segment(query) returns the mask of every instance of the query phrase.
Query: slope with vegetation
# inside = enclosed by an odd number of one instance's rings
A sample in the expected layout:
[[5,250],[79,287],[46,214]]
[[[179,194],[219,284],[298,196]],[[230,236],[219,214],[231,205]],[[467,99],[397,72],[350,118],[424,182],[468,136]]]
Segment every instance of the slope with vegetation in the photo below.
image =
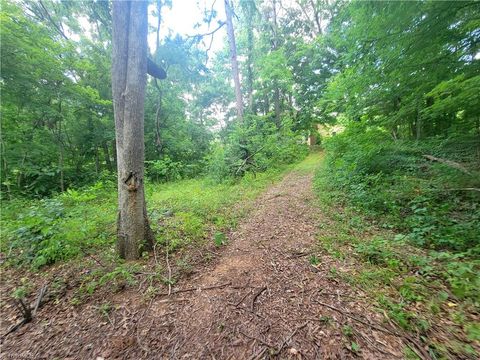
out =
[[[330,214],[338,227],[332,235],[322,236],[323,247],[341,257],[349,257],[364,265],[347,272],[353,281],[377,294],[375,301],[396,324],[417,334],[424,342],[432,358],[472,358],[478,355],[475,349],[479,340],[478,304],[480,284],[480,132],[479,121],[480,97],[478,93],[480,77],[479,24],[480,6],[474,2],[353,2],[346,5],[331,25],[330,43],[339,51],[336,66],[337,73],[329,79],[324,95],[318,102],[325,112],[336,112],[337,120],[345,125],[345,131],[325,142],[327,158],[317,177],[317,187],[324,204],[334,202],[333,209],[343,208],[344,214]],[[373,235],[362,235],[366,229],[374,227]]]

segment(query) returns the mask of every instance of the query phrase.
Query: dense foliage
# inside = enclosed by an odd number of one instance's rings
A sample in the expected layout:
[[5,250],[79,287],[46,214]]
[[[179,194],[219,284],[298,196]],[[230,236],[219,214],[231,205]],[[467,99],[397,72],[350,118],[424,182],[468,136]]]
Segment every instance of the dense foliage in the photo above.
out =
[[[2,0],[1,21],[2,44],[1,61],[2,90],[1,185],[4,212],[3,216],[2,251],[18,263],[30,263],[35,267],[93,251],[97,245],[111,243],[115,209],[104,207],[111,198],[116,170],[116,153],[111,88],[111,3],[104,1],[16,1]],[[151,182],[166,182],[201,176],[206,176],[214,181],[231,183],[240,177],[258,174],[298,160],[305,156],[307,149],[304,138],[311,124],[301,119],[300,113],[294,106],[293,68],[287,63],[286,44],[279,21],[285,21],[285,16],[272,19],[272,7],[268,3],[239,2],[235,10],[242,14],[235,23],[239,44],[239,54],[247,56],[248,62],[242,62],[242,72],[246,79],[242,84],[248,106],[243,121],[237,121],[234,113],[228,45],[211,56],[203,44],[220,34],[183,36],[162,30],[162,12],[173,5],[170,1],[157,1],[148,8],[158,28],[150,30],[158,35],[156,43],[149,56],[167,71],[167,80],[148,79],[145,109],[145,166],[147,179]],[[213,25],[219,15],[213,8],[204,10],[204,22]],[[272,25],[277,26],[277,44],[271,48]],[[24,209],[17,215],[14,209],[19,207]]]
[[[400,239],[423,248],[454,253],[461,257],[478,258],[480,233],[479,184],[480,125],[478,89],[480,85],[480,8],[477,2],[446,2],[294,1],[287,5],[279,1],[239,1],[233,3],[244,107],[243,119],[236,119],[228,45],[209,55],[208,44],[225,23],[213,8],[205,8],[203,23],[216,30],[187,37],[161,31],[162,12],[173,4],[169,1],[159,1],[149,7],[156,22],[157,44],[149,56],[168,71],[167,81],[148,80],[145,119],[146,175],[153,182],[165,182],[205,175],[218,182],[254,174],[301,159],[306,153],[305,137],[317,133],[317,124],[340,124],[345,131],[326,141],[327,159],[326,183],[332,189],[342,189],[343,199],[383,225],[398,230]],[[34,259],[37,265],[70,255],[39,259],[39,244],[48,239],[62,249],[72,243],[62,235],[65,224],[63,196],[90,199],[93,189],[110,188],[115,171],[115,141],[110,84],[111,11],[109,2],[29,1],[2,1],[1,21],[2,43],[2,97],[1,176],[2,198],[28,204],[10,234],[11,247],[25,247],[24,259]],[[73,240],[88,249],[90,229]],[[30,207],[27,198],[45,198]]]
[[[361,125],[348,127],[345,132],[328,142],[326,146],[330,153],[327,164],[334,172],[331,179],[331,186],[347,190],[352,204],[374,216],[380,215],[386,218],[388,226],[394,226],[400,230],[415,244],[429,249],[448,250],[459,252],[466,251],[473,255],[480,255],[480,245],[478,235],[480,231],[480,211],[478,207],[479,195],[475,190],[479,185],[478,176],[475,172],[475,153],[480,144],[477,136],[450,137],[446,139],[433,139],[419,143],[399,140],[395,141],[386,133],[378,129],[367,129]],[[421,156],[428,153],[440,158],[454,158],[459,157],[463,160],[470,160],[471,173],[465,173],[446,164],[432,162]]]
[[[375,293],[378,305],[401,327],[423,335],[431,358],[469,358],[478,356],[469,343],[478,337],[478,323],[464,314],[478,309],[480,281],[480,125],[479,121],[480,41],[479,23],[480,7],[477,2],[440,2],[436,1],[398,2],[376,2],[354,1],[343,4],[329,25],[323,44],[333,56],[333,63],[325,56],[330,74],[316,103],[319,116],[325,124],[334,118],[344,130],[323,142],[326,152],[324,166],[317,174],[316,185],[323,202],[335,202],[346,208],[337,232],[332,238],[321,236],[325,249],[337,256],[350,256],[364,263],[363,268],[354,276],[355,282]],[[464,342],[432,340],[432,326],[440,318],[445,318],[461,327],[458,331],[449,328],[449,333],[464,334]],[[463,307],[457,311],[441,311],[433,302],[444,303],[448,300],[452,307],[461,302]],[[374,224],[373,235],[367,236],[363,233],[366,221]]]
[[340,14],[331,24],[331,42],[338,50],[337,65],[338,73],[329,79],[324,97],[318,100],[325,112],[336,112],[347,130],[327,143],[332,186],[345,189],[354,205],[374,215],[387,216],[389,225],[398,228],[413,244],[432,249],[457,251],[479,256],[480,225],[479,200],[480,141],[478,84],[480,80],[479,41],[478,21],[480,9],[476,2],[353,2],[345,5]]
[[[39,2],[26,0],[19,2],[2,0],[2,139],[2,163],[1,182],[3,198],[40,197],[90,184],[102,179],[103,172],[114,172],[116,166],[115,141],[111,92],[111,5],[105,1],[72,2],[68,1]],[[257,68],[266,78],[254,85],[250,71],[249,96],[258,91],[262,98],[252,99],[249,120],[243,124],[235,123],[232,108],[233,93],[229,81],[230,75],[227,46],[208,63],[208,52],[202,48],[206,35],[182,37],[171,33],[158,37],[156,48],[150,56],[168,72],[167,81],[148,81],[145,117],[145,140],[147,176],[154,181],[167,181],[199,175],[215,168],[213,177],[238,176],[248,171],[263,171],[271,165],[291,161],[302,153],[299,132],[307,127],[298,125],[291,103],[292,75],[282,50],[250,59],[249,69]],[[258,17],[262,27],[268,27],[269,19],[250,3],[242,3],[241,7]],[[260,40],[254,48],[251,42],[249,51],[260,54],[268,49],[268,36],[255,35]],[[160,1],[151,6],[152,14],[160,20],[162,10],[171,6],[171,1]],[[228,158],[222,159],[230,169],[223,172],[209,160],[218,158],[219,151],[224,151]],[[244,145],[235,142],[241,132],[246,136],[256,130],[255,139]],[[205,21],[212,22],[218,14],[213,10],[205,9]],[[263,137],[271,144],[260,149]],[[272,122],[276,124],[279,134],[270,126]],[[239,34],[243,41],[243,22]],[[223,128],[219,135],[214,135],[219,127]],[[247,156],[249,166],[242,165]],[[291,121],[280,119],[285,114]],[[271,147],[275,141],[280,148]],[[239,146],[244,147],[239,151],[233,149]],[[290,105],[285,104],[290,96]]]

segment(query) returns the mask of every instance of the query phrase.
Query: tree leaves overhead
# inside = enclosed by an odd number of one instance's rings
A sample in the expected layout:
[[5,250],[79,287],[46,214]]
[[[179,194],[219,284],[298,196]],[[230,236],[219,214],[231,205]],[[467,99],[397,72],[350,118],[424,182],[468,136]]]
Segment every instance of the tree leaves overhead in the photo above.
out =
[[[480,58],[480,5],[474,1],[403,1],[233,0],[233,15],[245,115],[276,125],[278,132],[285,123],[298,134],[308,135],[318,123],[361,122],[381,128],[396,138],[424,138],[447,135],[450,130],[471,133],[478,130]],[[2,0],[1,22],[2,42],[2,139],[2,185],[11,195],[36,193],[43,195],[71,186],[79,186],[97,179],[102,171],[114,168],[115,154],[110,80],[111,64],[111,4],[106,1],[16,1]],[[148,82],[146,106],[145,141],[147,161],[169,160],[191,165],[200,171],[211,149],[212,139],[216,138],[228,146],[229,132],[234,130],[234,95],[228,46],[213,51],[209,46],[211,39],[225,33],[225,14],[208,1],[197,24],[211,25],[205,33],[183,36],[163,28],[162,19],[177,2],[160,0],[150,3],[149,13],[154,19],[150,31],[156,36],[159,20],[158,45],[150,56],[168,72],[167,80]]]
[[[431,109],[433,97],[427,95],[441,83],[448,82],[462,74],[461,79],[479,76],[479,65],[478,58],[480,34],[478,30],[479,4],[474,2],[446,2],[426,1],[424,2],[353,2],[346,5],[338,17],[333,20],[330,26],[330,35],[340,55],[338,62],[340,71],[329,83],[328,93],[323,101],[327,104],[337,103],[336,110],[347,112],[353,118],[368,114],[369,118],[376,117],[392,131],[401,131],[406,136],[411,136],[408,131],[416,120],[433,123],[431,131],[441,127],[442,116],[434,115]],[[451,114],[455,112],[455,104],[451,103]],[[464,91],[469,92],[468,80]],[[457,106],[456,112],[462,107]]]

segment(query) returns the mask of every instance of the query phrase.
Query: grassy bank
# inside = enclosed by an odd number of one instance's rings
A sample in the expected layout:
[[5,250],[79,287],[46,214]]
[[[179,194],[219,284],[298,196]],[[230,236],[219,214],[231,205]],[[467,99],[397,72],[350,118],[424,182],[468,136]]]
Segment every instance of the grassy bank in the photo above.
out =
[[[450,191],[446,189],[472,188],[478,185],[475,177],[439,163],[430,163],[420,155],[426,150],[415,148],[416,144],[398,143],[380,138],[372,139],[371,134],[356,134],[331,140],[326,145],[326,158],[316,176],[315,187],[324,218],[320,226],[319,248],[344,262],[344,269],[332,269],[333,273],[370,295],[380,312],[385,314],[387,319],[415,336],[428,350],[432,358],[475,358],[479,355],[480,325],[478,317],[480,292],[478,245],[479,241],[477,195],[472,192]],[[449,150],[441,146],[435,147],[429,144],[428,148],[439,157],[445,157]],[[415,359],[416,355],[406,348],[404,357]],[[464,147],[469,143],[446,143],[451,146]],[[474,163],[466,163],[470,172],[476,171]],[[455,154],[450,148],[450,156]]]

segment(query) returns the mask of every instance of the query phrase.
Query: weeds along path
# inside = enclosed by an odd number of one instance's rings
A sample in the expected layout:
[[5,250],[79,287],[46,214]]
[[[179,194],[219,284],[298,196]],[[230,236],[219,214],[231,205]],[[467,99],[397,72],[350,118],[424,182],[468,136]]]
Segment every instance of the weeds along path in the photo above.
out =
[[369,359],[402,359],[402,341],[379,325],[382,321],[349,287],[328,270],[339,264],[329,257],[311,258],[310,249],[315,243],[315,237],[321,217],[314,205],[315,201],[312,191],[312,181],[314,170],[320,159],[317,154],[302,163],[279,183],[273,186],[256,200],[255,211],[231,234],[229,245],[213,268],[206,268],[201,275],[180,286],[184,289],[197,288],[204,290],[174,293],[171,297],[154,300],[139,325],[137,336],[138,346],[125,349],[112,349],[104,355],[128,358],[247,359],[285,358],[326,359],[364,358]]

